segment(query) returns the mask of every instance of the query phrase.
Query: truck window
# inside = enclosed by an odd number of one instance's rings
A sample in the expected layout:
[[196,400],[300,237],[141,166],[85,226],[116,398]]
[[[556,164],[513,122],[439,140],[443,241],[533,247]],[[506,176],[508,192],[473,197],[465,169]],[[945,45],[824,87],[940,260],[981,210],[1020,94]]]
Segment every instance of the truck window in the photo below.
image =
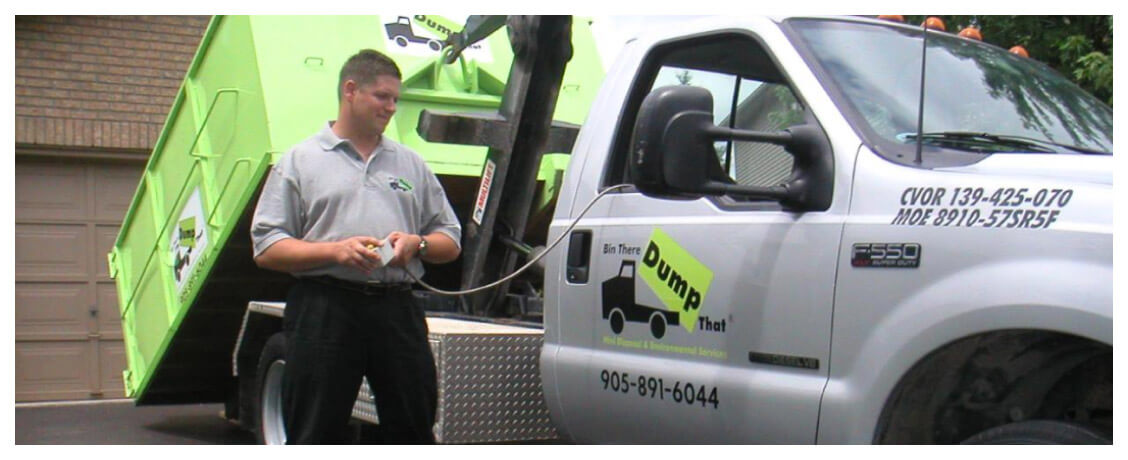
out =
[[[716,125],[748,130],[777,131],[803,122],[806,116],[802,105],[764,49],[754,40],[745,35],[728,34],[716,37],[688,39],[684,42],[659,46],[652,51],[643,66],[628,103],[630,107],[617,135],[617,158],[613,159],[609,172],[624,174],[622,163],[626,147],[621,141],[630,137],[638,107],[645,95],[657,88],[674,85],[698,86],[708,90],[713,97],[713,121]],[[736,184],[754,186],[773,186],[785,182],[792,173],[793,159],[782,147],[768,143],[722,140],[714,144],[719,170],[727,173],[727,181]]]
[[[1113,113],[1109,107],[1045,65],[1033,59],[1019,57],[997,47],[947,34],[929,34],[922,132],[934,134],[925,152],[957,159],[968,151],[997,153],[1033,150],[1021,148],[978,149],[983,145],[949,142],[942,134],[980,133],[1017,138],[1061,148],[1052,150],[1062,153],[1110,153],[1113,145]],[[877,25],[818,19],[788,19],[787,24],[794,32],[792,38],[820,75],[869,146],[889,160],[903,162],[914,156],[921,89],[922,36],[919,28],[890,24]]]
[[[786,85],[741,79],[741,93],[732,126],[738,129],[762,131],[777,131],[802,122],[804,118],[803,110],[793,93]],[[793,166],[793,157],[780,146],[767,143],[737,141],[731,143],[732,160],[727,164],[730,175],[738,185],[771,186],[781,184],[790,176]],[[727,119],[722,124],[729,124]]]

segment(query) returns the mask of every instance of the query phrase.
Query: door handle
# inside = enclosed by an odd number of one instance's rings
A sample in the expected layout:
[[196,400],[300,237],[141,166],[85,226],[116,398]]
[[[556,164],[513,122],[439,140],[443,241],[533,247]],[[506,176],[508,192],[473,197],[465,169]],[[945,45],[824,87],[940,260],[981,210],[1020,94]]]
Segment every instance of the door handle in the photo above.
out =
[[569,243],[566,267],[566,278],[569,283],[578,284],[584,284],[588,282],[590,261],[591,245],[591,230],[576,230],[571,233]]

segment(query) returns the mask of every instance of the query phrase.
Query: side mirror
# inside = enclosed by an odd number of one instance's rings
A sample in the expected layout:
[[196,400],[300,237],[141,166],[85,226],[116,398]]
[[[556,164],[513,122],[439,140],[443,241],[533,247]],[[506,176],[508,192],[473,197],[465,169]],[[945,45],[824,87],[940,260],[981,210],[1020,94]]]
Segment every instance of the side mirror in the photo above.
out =
[[[644,195],[660,198],[698,198],[704,195],[731,195],[779,200],[784,206],[804,210],[825,210],[829,208],[833,186],[833,162],[829,143],[820,129],[809,125],[799,125],[780,132],[759,132],[718,127],[712,124],[712,97],[707,89],[690,86],[667,86],[653,90],[641,104],[632,137],[628,168],[635,186]],[[795,170],[787,183],[773,187],[758,187],[733,184],[722,169],[713,147],[714,141],[727,139],[771,143],[783,146],[794,158]]]
[[[684,187],[680,190],[668,184],[667,177],[666,169],[667,152],[674,150],[702,152],[709,146],[692,144],[703,141],[691,135],[687,137],[669,137],[676,145],[668,145],[666,136],[668,127],[674,118],[681,116],[685,125],[691,117],[698,120],[702,115],[712,116],[712,97],[706,90],[690,86],[678,87],[669,86],[656,89],[646,97],[640,107],[631,139],[628,170],[635,187],[645,195],[666,198],[698,198],[699,194],[692,193],[697,187]],[[703,177],[682,177],[685,182],[702,181]],[[677,158],[669,158],[676,163]]]

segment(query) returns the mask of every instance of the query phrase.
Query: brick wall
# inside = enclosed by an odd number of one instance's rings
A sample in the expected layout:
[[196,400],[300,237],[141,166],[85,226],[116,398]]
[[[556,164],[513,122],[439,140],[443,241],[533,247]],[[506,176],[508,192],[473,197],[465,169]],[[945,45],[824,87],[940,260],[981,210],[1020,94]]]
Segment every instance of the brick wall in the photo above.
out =
[[208,16],[15,16],[15,144],[51,146],[152,150],[181,83],[209,21]]

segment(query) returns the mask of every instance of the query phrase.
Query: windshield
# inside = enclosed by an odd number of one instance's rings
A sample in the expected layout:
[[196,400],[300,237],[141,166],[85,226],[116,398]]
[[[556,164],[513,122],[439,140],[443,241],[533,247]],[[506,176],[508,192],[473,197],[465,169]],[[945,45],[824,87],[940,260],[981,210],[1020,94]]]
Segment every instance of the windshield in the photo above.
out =
[[[993,135],[977,139],[981,143],[1004,136],[1071,148],[1052,150],[1060,152],[1112,152],[1112,113],[1110,108],[1045,65],[1012,54],[999,48],[944,33],[929,33],[928,41],[922,141],[931,146],[963,150],[944,133],[955,133],[962,138],[967,132]],[[803,19],[789,21],[809,51],[867,126],[869,132],[862,135],[888,149],[901,150],[915,145],[921,81],[921,31],[917,29],[840,21]],[[1014,147],[990,152],[1010,151],[1043,152],[1047,150]]]

